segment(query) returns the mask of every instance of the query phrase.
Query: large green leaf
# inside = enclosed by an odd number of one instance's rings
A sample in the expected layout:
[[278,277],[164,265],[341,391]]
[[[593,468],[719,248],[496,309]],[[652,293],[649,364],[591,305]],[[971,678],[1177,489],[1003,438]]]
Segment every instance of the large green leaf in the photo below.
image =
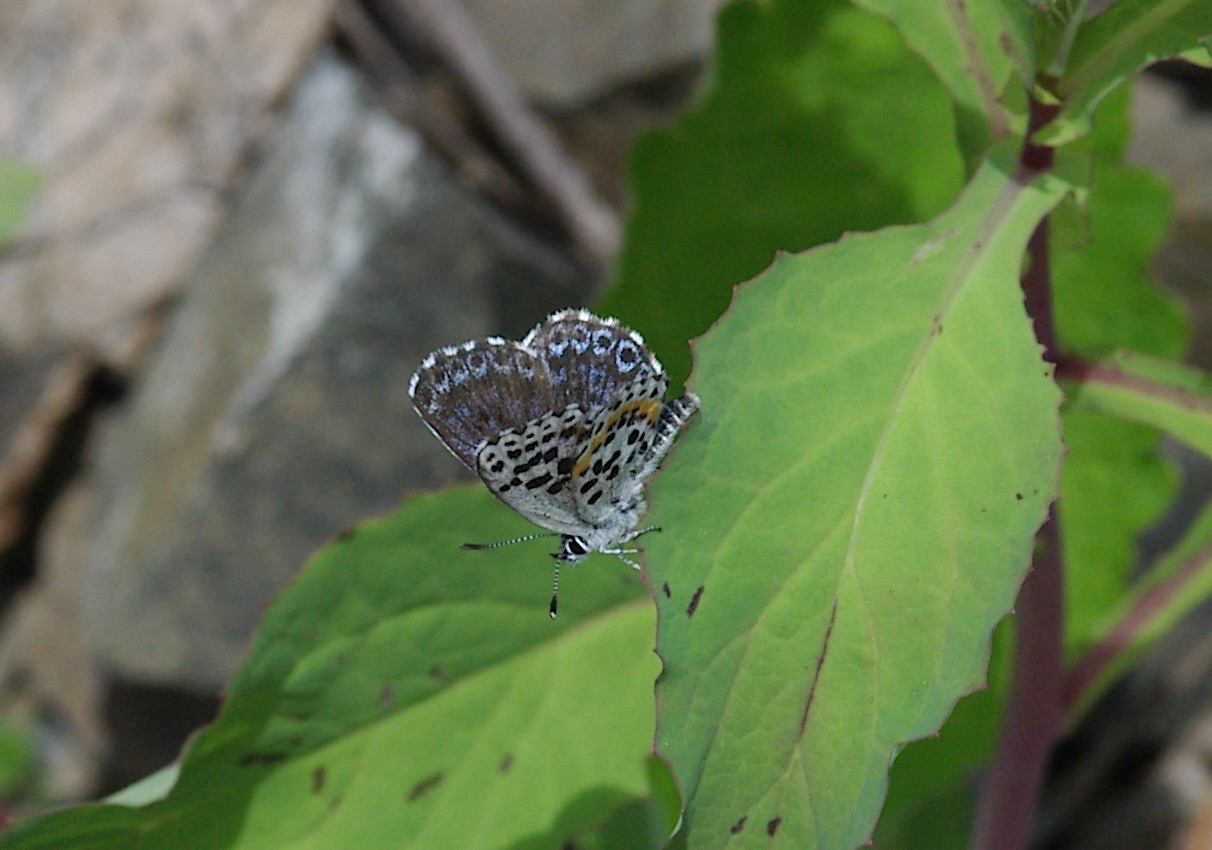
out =
[[1191,51],[1212,33],[1212,2],[1208,0],[1117,0],[1098,15],[1082,24],[1078,29],[1056,89],[1063,107],[1056,119],[1040,131],[1037,138],[1050,145],[1071,141],[1089,131],[1093,114],[1101,99],[1146,65]]
[[[1149,265],[1169,221],[1169,191],[1156,177],[1120,165],[1130,135],[1128,86],[1124,86],[1101,103],[1093,131],[1065,155],[1082,158],[1081,167],[1068,169],[1088,182],[1082,205],[1067,197],[1051,214],[1054,308],[1058,335],[1065,350],[1095,357],[1120,345],[1169,356],[1181,350],[1185,340],[1184,320],[1176,304],[1149,280]],[[1172,498],[1176,481],[1172,465],[1159,454],[1157,430],[1086,409],[1063,409],[1065,441],[1069,451],[1064,461],[1060,510],[1066,577],[1066,638],[1070,656],[1076,656],[1105,633],[1109,612],[1118,609],[1129,592],[1128,572],[1135,556],[1135,540]],[[882,820],[878,847],[902,850],[933,850],[939,835],[921,811],[938,812],[934,796],[960,806],[975,797],[958,789],[970,786],[973,770],[992,753],[998,730],[999,707],[1010,654],[1009,628],[1004,628],[990,671],[990,690],[963,699],[936,738],[911,744],[893,768],[886,829]],[[971,823],[971,811],[963,816],[948,822]]]
[[739,289],[729,314],[698,343],[694,385],[702,398],[702,420],[685,437],[676,462],[653,486],[667,534],[650,543],[651,577],[658,600],[658,649],[665,666],[658,684],[658,751],[672,761],[688,809],[680,840],[688,847],[778,846],[850,849],[868,837],[883,798],[889,764],[902,743],[935,732],[957,698],[982,683],[991,629],[1011,606],[1056,483],[1061,454],[1057,391],[1024,312],[1018,278],[1026,238],[1064,189],[1054,178],[1024,185],[1007,169],[987,164],[951,210],[927,224],[853,236],[803,255],[782,257],[757,281]]
[[1070,449],[1062,475],[1063,498],[1059,508],[1065,558],[1066,624],[1066,649],[1069,659],[1087,649],[1107,612],[1118,606],[1129,587],[1130,569],[1136,557],[1136,543],[1140,533],[1157,519],[1176,491],[1177,479],[1172,464],[1160,455],[1157,430],[1090,411],[1064,409],[1065,442]]
[[1014,652],[1014,617],[1004,618],[994,633],[986,688],[960,699],[938,735],[913,742],[899,754],[891,770],[888,797],[879,821],[873,843],[877,850],[938,850],[942,847],[966,847],[973,823],[973,805],[978,787],[978,768],[994,754],[1003,715],[1003,707],[1012,672],[1011,668]]
[[601,557],[566,574],[559,620],[548,618],[550,561],[541,543],[488,553],[460,551],[460,541],[511,537],[528,526],[478,487],[414,497],[395,515],[364,525],[326,547],[271,607],[218,720],[189,746],[177,783],[162,800],[138,809],[119,805],[89,806],[20,822],[0,837],[3,848],[114,848],[425,848],[556,848],[649,792],[645,760],[652,741],[652,683],[659,667],[652,653],[653,610],[633,571],[614,559]]
[[838,0],[746,2],[727,7],[720,16],[718,48],[705,99],[672,127],[641,137],[630,160],[633,204],[614,286],[599,306],[606,313],[623,317],[654,345],[676,383],[689,373],[688,339],[704,331],[727,306],[733,286],[765,269],[777,250],[801,250],[836,238],[844,232],[921,221],[952,203],[963,183],[963,165],[957,148],[951,102],[927,65],[907,48],[889,22]]

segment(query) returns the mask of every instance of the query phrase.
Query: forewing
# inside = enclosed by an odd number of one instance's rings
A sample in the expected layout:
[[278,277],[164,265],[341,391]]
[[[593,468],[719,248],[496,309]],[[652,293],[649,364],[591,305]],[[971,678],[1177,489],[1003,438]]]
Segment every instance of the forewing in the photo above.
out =
[[578,499],[571,489],[572,470],[589,436],[598,409],[584,411],[576,404],[558,414],[547,413],[520,429],[509,430],[488,441],[477,456],[476,471],[491,492],[525,518],[549,530],[564,534],[583,535],[590,529],[577,513]]
[[511,429],[519,430],[552,409],[552,391],[546,365],[534,352],[518,343],[497,338],[489,338],[440,349],[428,355],[410,381],[409,392],[415,408],[425,423],[452,453],[473,471],[477,471],[476,454],[486,442]]
[[606,407],[614,402],[630,386],[656,378],[660,385],[659,398],[664,395],[667,380],[659,362],[645,346],[640,336],[612,319],[603,319],[582,310],[566,310],[554,314],[534,329],[522,342],[522,346],[533,351],[546,364],[552,383],[554,410],[560,411],[575,403],[583,409]]

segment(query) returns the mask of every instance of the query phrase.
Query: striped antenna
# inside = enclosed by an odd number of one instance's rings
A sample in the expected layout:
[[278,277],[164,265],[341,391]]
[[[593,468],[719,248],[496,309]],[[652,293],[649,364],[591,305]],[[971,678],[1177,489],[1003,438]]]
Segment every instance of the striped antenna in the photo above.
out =
[[549,610],[549,614],[552,619],[556,619],[557,613],[558,587],[559,582],[560,564],[557,560],[555,565],[553,583],[553,590]]
[[473,550],[477,551],[493,549],[522,542],[548,537],[558,537],[562,535],[554,533],[536,533],[507,540],[484,544],[470,543],[463,543],[460,548],[467,550]]

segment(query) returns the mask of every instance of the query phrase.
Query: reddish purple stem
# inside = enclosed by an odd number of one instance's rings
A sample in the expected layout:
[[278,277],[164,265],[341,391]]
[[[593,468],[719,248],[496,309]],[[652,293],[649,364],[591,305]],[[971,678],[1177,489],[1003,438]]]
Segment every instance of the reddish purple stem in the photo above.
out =
[[[1063,728],[1062,696],[1063,668],[1063,587],[1059,528],[1054,504],[1038,535],[1032,566],[1020,591],[1017,603],[1015,662],[998,748],[978,802],[971,846],[975,850],[1025,850],[1029,845],[1049,758]],[[1025,303],[1047,360],[1056,363],[1057,349],[1052,313],[1052,299],[1048,249],[1048,218],[1041,221],[1028,241],[1028,264],[1022,279]],[[1053,166],[1053,150],[1030,142],[1031,134],[1055,116],[1057,109],[1032,100],[1027,141],[1020,162],[1019,178],[1025,180]]]

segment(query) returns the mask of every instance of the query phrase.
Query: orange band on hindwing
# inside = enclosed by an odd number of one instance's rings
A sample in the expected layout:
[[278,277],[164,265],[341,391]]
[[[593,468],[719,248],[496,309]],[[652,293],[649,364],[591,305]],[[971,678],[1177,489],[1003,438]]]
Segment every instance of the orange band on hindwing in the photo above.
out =
[[642,398],[623,403],[608,419],[606,425],[592,441],[589,446],[582,454],[573,468],[571,476],[575,482],[592,464],[594,454],[603,444],[619,420],[633,411],[637,411],[655,425],[659,419],[663,405],[662,400]]

